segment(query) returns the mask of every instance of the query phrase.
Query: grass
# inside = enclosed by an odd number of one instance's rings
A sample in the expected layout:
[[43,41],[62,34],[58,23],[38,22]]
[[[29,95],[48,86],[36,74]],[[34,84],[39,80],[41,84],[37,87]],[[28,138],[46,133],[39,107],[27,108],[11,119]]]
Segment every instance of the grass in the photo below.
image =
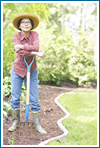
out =
[[76,91],[68,94],[66,94],[59,98],[59,100],[58,100],[62,105],[70,114],[70,116],[62,121],[62,124],[68,129],[69,133],[66,137],[59,139],[61,140],[54,141],[49,143],[49,145],[97,145],[97,93],[94,91]]

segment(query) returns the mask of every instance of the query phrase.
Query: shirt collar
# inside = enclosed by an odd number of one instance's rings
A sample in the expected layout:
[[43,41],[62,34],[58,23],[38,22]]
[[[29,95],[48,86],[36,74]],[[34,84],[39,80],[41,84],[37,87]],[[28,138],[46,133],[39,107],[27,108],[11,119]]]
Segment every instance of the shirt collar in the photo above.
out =
[[[21,31],[21,39],[20,37],[21,41],[25,39],[26,39],[22,33]],[[28,39],[30,39],[31,31],[30,32],[27,38]]]

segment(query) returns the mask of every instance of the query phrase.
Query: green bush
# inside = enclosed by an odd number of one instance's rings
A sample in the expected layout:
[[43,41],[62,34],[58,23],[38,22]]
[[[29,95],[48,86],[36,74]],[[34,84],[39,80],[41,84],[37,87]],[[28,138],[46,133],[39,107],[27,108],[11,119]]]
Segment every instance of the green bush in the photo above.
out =
[[[6,97],[10,96],[11,92],[11,84],[10,79],[12,78],[8,77],[5,77],[3,80],[3,97],[8,96]],[[26,97],[26,89],[24,84],[24,82],[22,86],[21,99],[26,98],[25,95]]]
[[[46,34],[45,38],[44,36],[45,43],[45,45],[42,39],[41,42],[41,46],[44,48],[40,50],[42,50],[45,51],[46,55],[47,56],[43,59],[38,58],[38,76],[39,80],[49,84],[60,85],[64,82],[66,82],[70,81],[76,86],[82,86],[87,84],[88,82],[91,83],[92,81],[97,79],[97,75],[96,68],[94,60],[94,53],[93,44],[91,40],[87,38],[87,34],[82,32],[81,33],[79,37],[80,38],[75,38],[70,31],[66,33],[63,34],[63,38],[60,36],[56,38],[57,37],[53,34],[53,30],[51,30],[51,34],[48,35],[49,29],[47,29],[45,33],[44,31],[44,35]],[[42,38],[44,38],[40,36],[40,40]]]
[[12,110],[10,105],[6,102],[4,100],[3,105],[3,115],[7,117],[8,116],[12,114]]
[[10,73],[12,65],[16,57],[16,52],[14,52],[13,47],[14,49],[13,45],[13,41],[12,37],[14,32],[15,32],[14,28],[12,26],[12,25],[8,27],[10,28],[5,30],[4,28],[3,37],[3,77],[10,76]]
[[[11,93],[11,86],[10,77],[5,77],[3,80],[3,97],[9,97]],[[12,111],[11,107],[8,102],[4,101],[3,102],[3,115],[7,117],[7,116],[11,115]],[[21,99],[25,104],[26,102],[26,90],[24,85],[23,83],[22,88]]]
[[20,97],[21,101],[23,101],[24,104],[26,104],[26,89],[24,84],[23,82],[22,87],[21,98]]
[[4,78],[3,79],[3,94],[4,98],[5,96],[9,96],[11,92],[11,86],[10,77],[6,77]]

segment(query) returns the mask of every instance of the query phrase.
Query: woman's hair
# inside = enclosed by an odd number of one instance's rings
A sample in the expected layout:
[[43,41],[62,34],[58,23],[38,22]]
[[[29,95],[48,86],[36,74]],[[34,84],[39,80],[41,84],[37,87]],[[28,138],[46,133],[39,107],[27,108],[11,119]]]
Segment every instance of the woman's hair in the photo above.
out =
[[[21,18],[18,22],[17,26],[19,29],[20,30],[22,29],[19,27],[22,20]],[[33,21],[29,18],[31,22],[32,27],[31,30],[33,29],[34,25]]]

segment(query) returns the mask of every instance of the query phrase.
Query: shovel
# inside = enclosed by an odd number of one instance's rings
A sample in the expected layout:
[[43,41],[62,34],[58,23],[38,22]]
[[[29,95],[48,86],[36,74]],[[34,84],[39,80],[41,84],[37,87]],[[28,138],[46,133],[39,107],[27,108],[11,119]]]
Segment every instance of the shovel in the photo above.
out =
[[29,112],[29,107],[30,93],[30,68],[32,64],[34,61],[34,55],[32,60],[30,64],[31,65],[28,65],[25,59],[25,55],[24,57],[24,61],[27,67],[27,90],[26,103],[26,122],[28,122]]
[[[23,127],[23,134],[27,133],[26,134],[26,135],[29,134],[29,124],[31,128],[32,128],[33,122],[31,123],[32,122],[28,122],[29,112],[29,107],[30,93],[30,70],[31,66],[34,61],[34,55],[30,55],[28,56],[33,56],[33,58],[30,64],[28,65],[26,61],[25,56],[24,57],[24,61],[27,67],[27,89],[26,102],[26,122],[21,122],[20,125],[21,126]],[[31,130],[32,133],[32,129]],[[30,134],[31,134],[31,133],[30,132]]]
[[[30,134],[31,136],[33,126],[33,122],[28,122],[29,112],[29,107],[30,93],[30,70],[31,66],[34,61],[34,55],[38,55],[37,54],[36,52],[34,52],[30,55],[28,55],[33,57],[33,58],[30,64],[28,65],[26,61],[25,56],[24,57],[24,61],[27,67],[27,89],[26,104],[26,122],[20,122],[20,126],[22,126],[23,130],[23,136],[26,132],[26,135]],[[44,52],[42,52],[38,53],[38,54],[39,57],[44,58],[46,56]],[[29,133],[29,129],[30,127],[30,131]]]

